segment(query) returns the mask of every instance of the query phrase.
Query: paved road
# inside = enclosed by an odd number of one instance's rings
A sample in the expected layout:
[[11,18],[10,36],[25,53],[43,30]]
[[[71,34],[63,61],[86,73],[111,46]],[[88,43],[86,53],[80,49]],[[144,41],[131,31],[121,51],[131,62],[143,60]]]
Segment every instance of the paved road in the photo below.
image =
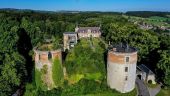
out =
[[138,96],[150,96],[149,93],[147,86],[145,85],[143,81],[138,78],[136,79],[136,83],[138,90]]
[[150,96],[156,96],[156,94],[158,94],[160,92],[161,88],[161,84],[159,85],[155,88],[149,88],[149,90]]

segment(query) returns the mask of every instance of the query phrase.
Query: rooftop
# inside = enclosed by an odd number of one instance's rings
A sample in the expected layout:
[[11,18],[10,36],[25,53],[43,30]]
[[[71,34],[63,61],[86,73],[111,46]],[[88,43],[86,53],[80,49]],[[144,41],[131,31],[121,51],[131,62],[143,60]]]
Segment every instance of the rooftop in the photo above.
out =
[[143,64],[139,65],[138,64],[137,68],[144,72],[146,72],[148,74],[154,74],[150,69]]
[[95,30],[96,31],[100,31],[100,27],[79,27],[78,31],[87,31],[89,29],[93,31]]
[[65,32],[62,34],[69,35],[74,35],[78,33],[74,32]]
[[127,45],[121,45],[123,44],[120,45],[112,46],[109,48],[110,50],[111,51],[123,53],[130,53],[137,52],[137,49],[133,47],[130,47],[130,46],[126,44]]

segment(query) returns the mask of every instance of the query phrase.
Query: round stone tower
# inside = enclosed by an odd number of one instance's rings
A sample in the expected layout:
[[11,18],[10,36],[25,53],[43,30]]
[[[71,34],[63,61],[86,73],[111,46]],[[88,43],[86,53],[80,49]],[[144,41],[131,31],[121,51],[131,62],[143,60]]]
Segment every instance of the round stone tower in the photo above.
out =
[[39,50],[36,48],[34,49],[35,55],[35,67],[38,69],[42,69],[44,65],[48,65],[51,69],[52,64],[52,60],[56,59],[60,59],[58,60],[62,61],[62,54],[61,56],[62,52],[61,49],[49,51],[43,51]]
[[136,72],[137,55],[137,50],[135,48],[127,46],[117,46],[112,48],[108,51],[107,64],[107,82],[108,86],[112,89],[114,89],[122,93],[126,93],[131,91],[135,88]]
[[[45,85],[47,89],[48,87],[48,91],[49,90],[53,88],[57,86],[56,85],[54,81],[54,79],[52,75],[53,74],[52,72],[54,65],[54,60],[59,60],[59,61],[61,65],[62,68],[62,51],[61,49],[47,50],[41,50],[40,48],[36,47],[35,49],[34,47],[35,58],[34,56],[35,60],[35,68],[39,73],[40,71],[41,75],[39,74],[40,75],[40,79],[43,83],[44,87]],[[36,79],[35,81],[37,81]]]

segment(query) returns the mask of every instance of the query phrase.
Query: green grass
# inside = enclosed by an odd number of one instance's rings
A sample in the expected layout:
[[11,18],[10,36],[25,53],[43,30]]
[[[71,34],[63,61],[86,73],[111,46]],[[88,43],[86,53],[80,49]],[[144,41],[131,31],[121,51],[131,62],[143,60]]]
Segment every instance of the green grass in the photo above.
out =
[[84,79],[84,74],[74,74],[70,76],[69,79],[70,83],[75,83],[82,79],[83,77]]
[[170,89],[161,89],[161,91],[155,96],[170,96]]
[[23,96],[37,96],[37,90],[34,85],[33,83],[27,83],[25,87],[26,90],[25,91]]
[[47,90],[47,88],[43,82],[42,77],[41,71],[39,71],[39,70],[35,68],[35,79],[36,87],[39,89],[43,90]]
[[82,96],[136,96],[137,92],[137,91],[136,87],[134,90],[128,93],[120,93],[116,91],[107,91],[95,94],[81,95]]
[[[164,26],[169,27],[170,25],[170,24],[166,24],[166,22],[165,24],[166,20],[170,20],[170,18],[162,17],[157,16],[153,16],[149,18],[144,18],[132,16],[130,16],[130,20],[140,21],[144,21],[145,23],[157,26]],[[123,16],[126,18],[128,18],[128,16]]]
[[90,73],[92,74],[86,73],[84,77],[87,79],[92,80],[99,80],[102,76],[102,74],[100,73]]
[[153,16],[147,19],[157,21],[162,22],[163,22],[167,20],[170,20],[170,18],[161,17],[157,16]]
[[61,63],[59,59],[55,59],[53,63],[52,70],[52,75],[55,86],[59,86],[63,83],[64,79],[64,76],[62,67]]
[[159,85],[155,84],[152,84],[146,83],[149,88],[155,88]]

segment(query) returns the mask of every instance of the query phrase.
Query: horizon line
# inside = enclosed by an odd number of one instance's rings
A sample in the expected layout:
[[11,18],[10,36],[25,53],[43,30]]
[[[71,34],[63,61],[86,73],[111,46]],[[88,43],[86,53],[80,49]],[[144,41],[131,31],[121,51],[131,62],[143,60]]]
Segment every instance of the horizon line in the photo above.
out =
[[134,11],[135,12],[136,11],[141,12],[139,11],[144,12],[170,12],[170,11],[166,11],[160,10],[162,11],[158,10],[135,10],[121,11],[116,11],[112,10],[112,11],[107,10],[105,11],[101,10],[103,11],[99,10],[67,10],[63,9],[59,10],[48,10],[42,9],[44,10],[38,9],[32,9],[18,8],[0,8],[1,9],[7,9],[20,10],[28,10],[37,11],[41,11],[54,12],[60,12],[64,11],[77,12],[116,12],[120,13],[133,12]]

